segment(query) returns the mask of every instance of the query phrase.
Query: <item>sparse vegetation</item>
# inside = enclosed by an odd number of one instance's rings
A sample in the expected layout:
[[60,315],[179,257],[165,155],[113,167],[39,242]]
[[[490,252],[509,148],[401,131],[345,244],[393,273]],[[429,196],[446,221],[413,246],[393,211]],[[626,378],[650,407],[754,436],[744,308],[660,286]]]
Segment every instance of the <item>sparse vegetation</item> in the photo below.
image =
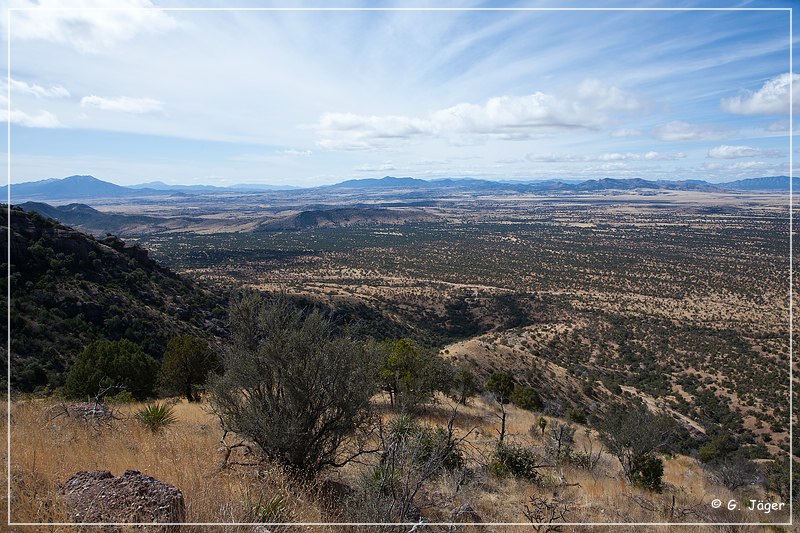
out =
[[[12,223],[42,233],[12,240],[26,251],[12,265],[12,387],[44,397],[14,401],[13,507],[21,520],[65,519],[56,490],[77,469],[138,468],[176,483],[186,492],[190,521],[450,520],[454,508],[472,508],[485,521],[532,521],[540,531],[556,531],[563,520],[709,522],[765,519],[739,512],[713,513],[706,497],[789,499],[788,412],[785,270],[786,213],[783,204],[757,198],[748,206],[678,205],[672,199],[548,198],[547,202],[472,198],[473,212],[442,202],[434,219],[385,228],[379,225],[262,233],[152,233],[140,241],[172,267],[214,287],[247,286],[268,294],[233,297],[228,328],[218,289],[209,290],[165,270],[119,240],[87,240],[88,254],[58,248],[57,225],[35,214]],[[44,416],[51,392],[61,387],[66,397],[103,398],[126,415],[100,425]],[[157,360],[163,353],[159,391],[195,400],[208,373],[214,418],[197,402],[176,404],[160,432],[136,413],[170,407],[135,403],[155,394]],[[328,501],[315,492],[322,482],[335,480],[343,486],[339,499]],[[459,411],[446,412],[449,395]],[[102,361],[129,366],[120,372]],[[212,361],[219,346],[221,367]],[[765,515],[778,522],[786,514]]]
[[630,407],[613,406],[600,425],[600,429],[608,450],[619,460],[625,476],[632,484],[657,492],[661,492],[661,479],[663,475],[663,462],[657,454],[668,449],[675,436],[676,426],[673,420],[667,416],[651,413],[647,406],[641,403]]

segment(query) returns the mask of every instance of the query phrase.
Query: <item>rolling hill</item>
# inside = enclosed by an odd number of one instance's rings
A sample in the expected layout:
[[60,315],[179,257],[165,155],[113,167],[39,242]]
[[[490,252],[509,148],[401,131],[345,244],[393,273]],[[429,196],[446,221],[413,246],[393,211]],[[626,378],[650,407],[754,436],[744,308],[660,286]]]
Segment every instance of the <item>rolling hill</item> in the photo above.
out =
[[333,209],[308,210],[290,216],[267,220],[257,225],[254,231],[271,231],[304,230],[337,227],[343,227],[373,225],[399,225],[414,222],[430,222],[438,220],[438,216],[416,209],[359,208],[339,208]]
[[[57,220],[66,225],[72,226],[85,232],[95,235],[103,235],[110,233],[120,236],[136,233],[155,231],[170,219],[140,215],[126,215],[107,213],[97,210],[85,204],[73,203],[61,206],[54,206],[40,202],[25,202],[17,206],[27,211],[34,211],[44,216]],[[172,218],[172,225],[175,225],[176,220]]]

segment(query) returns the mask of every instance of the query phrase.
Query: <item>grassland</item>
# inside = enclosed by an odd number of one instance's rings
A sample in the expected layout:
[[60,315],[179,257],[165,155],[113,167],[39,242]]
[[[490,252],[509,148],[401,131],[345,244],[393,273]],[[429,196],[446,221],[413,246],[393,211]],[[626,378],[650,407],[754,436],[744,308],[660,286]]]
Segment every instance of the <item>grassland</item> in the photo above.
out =
[[[128,405],[118,411],[118,419],[108,426],[95,427],[76,420],[49,420],[47,414],[52,401],[16,401],[12,413],[12,520],[18,522],[69,522],[69,516],[58,493],[62,482],[79,470],[109,470],[116,475],[133,468],[183,489],[189,522],[259,522],[258,504],[279,497],[275,521],[308,522],[348,522],[348,517],[323,505],[318,495],[321,482],[304,484],[274,465],[221,467],[221,430],[206,404],[176,404],[177,423],[157,435],[144,428],[131,416],[140,405]],[[564,464],[542,468],[542,480],[536,483],[511,477],[497,477],[486,468],[496,439],[497,419],[495,408],[479,399],[460,409],[456,421],[457,435],[467,435],[467,466],[472,473],[465,481],[460,471],[445,474],[428,485],[418,501],[426,518],[432,522],[449,522],[451,510],[465,504],[472,506],[484,522],[528,522],[524,512],[532,495],[549,499],[555,494],[570,507],[566,518],[571,522],[759,522],[780,522],[786,515],[721,510],[715,512],[709,505],[713,498],[742,501],[766,496],[760,488],[752,487],[733,492],[715,483],[695,459],[679,455],[665,458],[665,493],[656,494],[630,487],[622,478],[618,461],[605,452],[593,472]],[[538,415],[513,407],[509,407],[508,430],[510,440],[533,448],[545,458],[543,437],[529,430],[538,423]],[[446,398],[424,411],[420,416],[424,424],[443,425],[450,411]],[[354,464],[329,475],[336,480],[356,487],[367,466]],[[596,434],[574,423],[576,430],[576,449],[584,449],[592,439],[595,451],[599,445]],[[74,526],[25,527],[25,531],[74,531]],[[302,528],[309,531],[345,531],[349,528],[333,525]],[[483,531],[531,531],[530,526],[502,527],[479,529]],[[253,526],[225,526],[219,531],[252,531]],[[184,526],[181,531],[206,531],[202,526]],[[386,398],[375,398],[378,407],[385,406]],[[677,531],[677,525],[659,528],[664,531]],[[613,525],[592,530],[615,531]],[[238,457],[241,462],[252,461],[252,456]],[[395,416],[383,409],[384,420]],[[564,531],[583,531],[576,525]],[[448,531],[447,525],[431,530]],[[465,526],[455,530],[479,530]],[[717,531],[711,526],[698,531]],[[550,425],[559,420],[548,417]]]

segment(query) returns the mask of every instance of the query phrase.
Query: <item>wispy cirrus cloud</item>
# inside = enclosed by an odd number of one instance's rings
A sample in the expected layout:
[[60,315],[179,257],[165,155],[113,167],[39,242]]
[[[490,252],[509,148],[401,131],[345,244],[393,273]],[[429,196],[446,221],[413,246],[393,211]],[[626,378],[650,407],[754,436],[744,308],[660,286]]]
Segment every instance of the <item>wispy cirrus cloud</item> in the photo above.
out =
[[615,138],[637,137],[641,135],[641,131],[637,129],[629,128],[621,128],[610,132],[610,136]]
[[774,158],[781,157],[782,153],[778,150],[768,150],[747,146],[742,146],[720,145],[709,150],[707,155],[711,158],[724,159],[734,159],[756,157],[767,157]]
[[158,100],[150,98],[133,98],[124,96],[108,98],[93,95],[83,97],[80,102],[81,107],[86,108],[93,108],[105,111],[110,111],[137,114],[143,114],[163,111],[164,103]]
[[42,110],[32,114],[17,110],[12,109],[9,114],[8,120],[13,124],[17,124],[29,128],[58,128],[63,127],[55,114]]
[[14,79],[9,80],[10,87],[13,93],[28,95],[41,99],[52,98],[65,98],[70,96],[70,94],[62,85],[55,85],[48,87],[44,87],[34,83],[29,83]]
[[103,53],[118,43],[132,39],[141,33],[155,33],[174,28],[178,25],[176,20],[166,12],[158,9],[150,0],[116,0],[112,3],[102,0],[73,0],[67,3],[59,0],[26,0],[13,7],[28,9],[13,11],[11,25],[14,39],[39,40],[68,45],[84,53]]
[[572,162],[609,162],[632,161],[672,161],[686,158],[686,154],[681,152],[671,153],[661,153],[654,151],[639,153],[619,153],[615,152],[596,155],[551,154],[527,154],[526,159],[532,162],[551,162],[555,163]]
[[564,96],[539,92],[521,96],[502,96],[490,98],[483,104],[461,103],[435,111],[424,117],[396,116],[368,116],[349,113],[324,113],[317,124],[311,126],[320,137],[319,144],[324,148],[338,150],[369,150],[386,145],[388,141],[406,140],[418,137],[439,137],[457,144],[481,143],[488,138],[503,140],[522,140],[574,130],[596,130],[606,123],[611,113],[636,111],[642,108],[642,103],[634,95],[595,79],[589,79],[580,83],[571,94]]
[[800,114],[800,74],[792,73],[784,73],[765,82],[758,91],[745,91],[739,95],[721,100],[721,107],[723,111],[734,114],[749,115],[777,115],[789,113],[790,95],[790,85],[792,86],[793,114]]
[[360,165],[354,168],[355,171],[360,172],[380,172],[397,170],[397,168],[392,161],[386,161],[380,164],[366,164]]
[[[0,122],[7,122],[29,128],[42,128],[51,129],[65,127],[55,114],[49,111],[40,109],[36,111],[24,111],[16,107],[12,107],[5,113],[0,114]],[[9,104],[9,100],[5,93],[0,93],[0,109],[8,108]]]
[[726,138],[734,134],[731,130],[707,124],[693,124],[682,121],[671,121],[671,122],[661,125],[653,129],[652,133],[655,138],[664,141],[700,141],[717,140]]

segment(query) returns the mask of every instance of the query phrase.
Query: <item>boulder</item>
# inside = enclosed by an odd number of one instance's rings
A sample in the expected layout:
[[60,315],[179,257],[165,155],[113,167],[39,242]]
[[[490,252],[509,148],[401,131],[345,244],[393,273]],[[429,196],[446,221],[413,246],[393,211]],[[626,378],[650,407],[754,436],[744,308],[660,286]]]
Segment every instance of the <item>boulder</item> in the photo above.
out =
[[176,523],[183,522],[185,518],[185,507],[182,493],[178,488],[145,475],[135,470],[126,470],[121,476],[115,477],[108,471],[79,472],[70,477],[61,489],[73,521],[80,523]]

